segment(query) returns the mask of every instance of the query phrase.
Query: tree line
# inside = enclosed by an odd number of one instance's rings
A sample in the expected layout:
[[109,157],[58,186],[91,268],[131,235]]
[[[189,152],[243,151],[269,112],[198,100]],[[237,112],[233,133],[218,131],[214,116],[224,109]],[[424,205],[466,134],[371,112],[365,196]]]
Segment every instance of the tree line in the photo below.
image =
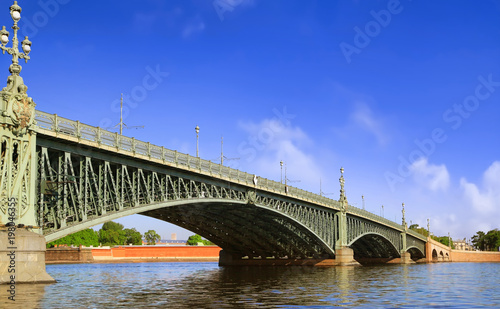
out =
[[47,249],[57,245],[80,246],[80,245],[88,247],[92,246],[96,247],[101,246],[130,245],[142,245],[143,236],[148,245],[154,245],[160,240],[160,236],[154,230],[150,230],[143,235],[134,228],[129,229],[129,228],[124,229],[122,224],[110,221],[103,224],[102,228],[98,231],[89,228],[66,236],[60,239],[54,241],[47,244]]
[[[77,246],[77,247],[81,245],[87,247],[126,245],[142,245],[144,239],[148,245],[154,245],[162,238],[153,230],[149,230],[143,235],[134,228],[125,228],[122,224],[110,221],[103,224],[102,228],[98,231],[89,228],[66,236],[60,239],[54,241],[47,244],[47,248],[51,248],[57,245]],[[197,235],[190,236],[186,244],[189,245],[214,245],[213,243],[207,240],[203,239],[200,235],[196,234]]]
[[[493,229],[486,233],[482,231],[478,231],[471,239],[472,245],[477,249],[481,251],[500,251],[500,229]],[[431,238],[447,246],[450,246],[450,238],[447,236],[439,236],[441,237],[431,235]],[[429,233],[425,228],[417,226],[419,224],[413,224],[409,228],[427,237]],[[452,240],[451,241],[451,248],[454,249],[455,247]]]

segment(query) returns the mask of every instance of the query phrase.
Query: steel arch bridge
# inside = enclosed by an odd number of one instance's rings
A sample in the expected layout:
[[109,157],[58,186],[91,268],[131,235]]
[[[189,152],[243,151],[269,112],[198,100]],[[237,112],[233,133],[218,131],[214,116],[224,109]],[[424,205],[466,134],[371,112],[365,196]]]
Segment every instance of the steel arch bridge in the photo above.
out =
[[404,252],[409,252],[414,260],[425,257],[425,237],[391,221],[358,208],[343,203],[343,175],[341,179],[341,201],[334,200],[240,171],[153,145],[54,115],[36,111],[36,119],[38,127],[36,149],[38,164],[36,206],[37,220],[48,242],[97,224],[132,214],[139,214],[156,218],[190,230],[217,244],[227,252],[238,257],[311,258],[333,258],[340,247],[349,247],[353,249],[355,258],[398,258]]

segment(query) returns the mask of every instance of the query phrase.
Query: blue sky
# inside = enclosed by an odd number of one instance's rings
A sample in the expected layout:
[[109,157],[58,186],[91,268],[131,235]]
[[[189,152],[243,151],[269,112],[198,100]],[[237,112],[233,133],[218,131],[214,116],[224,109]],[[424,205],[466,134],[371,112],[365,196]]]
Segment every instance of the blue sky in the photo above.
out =
[[[401,221],[401,203],[405,202],[407,220],[425,227],[430,217],[432,233],[460,238],[499,227],[500,207],[500,0],[473,1],[387,0],[380,1],[204,0],[81,1],[61,0],[22,1],[18,3],[22,7],[21,36],[28,35],[33,43],[30,63],[23,65],[22,75],[39,110],[100,127],[111,127],[119,123],[119,93],[125,94],[125,123],[130,126],[145,125],[144,129],[127,129],[124,134],[193,155],[196,151],[195,125],[200,125],[200,156],[216,162],[220,156],[220,138],[224,136],[224,156],[240,160],[226,161],[231,167],[280,181],[280,160],[286,162],[287,176],[295,186],[317,193],[320,189],[331,198],[339,199],[339,167],[345,167],[346,191],[350,204],[361,207],[364,194],[366,210],[381,214],[392,220]],[[117,221],[144,232],[153,227],[164,238],[170,238],[170,233],[177,232],[180,239],[193,234],[167,223],[133,215]],[[11,27],[8,4],[4,2],[0,20],[1,24]],[[0,78],[6,81],[10,57],[2,56]]]

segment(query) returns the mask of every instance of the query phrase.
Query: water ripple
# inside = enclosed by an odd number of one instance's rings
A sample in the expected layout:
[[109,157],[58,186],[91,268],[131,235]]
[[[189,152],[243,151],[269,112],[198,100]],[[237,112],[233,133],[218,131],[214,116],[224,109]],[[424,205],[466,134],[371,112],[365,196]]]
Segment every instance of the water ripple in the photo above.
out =
[[[396,265],[322,268],[302,267],[218,267],[216,263],[133,263],[123,264],[48,265],[47,270],[59,283],[48,285],[16,285],[16,305],[23,309],[38,308],[165,308],[327,308],[335,307],[382,308],[492,308],[500,307],[500,263],[459,263],[412,265]],[[4,288],[0,295],[0,308],[16,308],[9,302]]]

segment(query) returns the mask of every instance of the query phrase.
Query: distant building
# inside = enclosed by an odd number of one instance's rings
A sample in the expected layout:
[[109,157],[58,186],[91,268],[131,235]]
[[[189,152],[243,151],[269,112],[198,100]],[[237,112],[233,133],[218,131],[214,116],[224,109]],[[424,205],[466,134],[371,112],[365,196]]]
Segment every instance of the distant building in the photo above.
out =
[[474,251],[475,251],[475,248],[468,243],[467,242],[465,238],[461,240],[453,240],[453,244],[454,244],[456,250]]
[[172,241],[176,241],[177,239],[177,234],[176,233],[172,233],[171,235],[171,239]]
[[[159,246],[163,246],[170,245],[179,246],[186,245],[187,241],[188,240],[170,240],[162,239],[155,244],[155,245]],[[144,239],[142,242],[143,245],[147,245],[147,243]]]

